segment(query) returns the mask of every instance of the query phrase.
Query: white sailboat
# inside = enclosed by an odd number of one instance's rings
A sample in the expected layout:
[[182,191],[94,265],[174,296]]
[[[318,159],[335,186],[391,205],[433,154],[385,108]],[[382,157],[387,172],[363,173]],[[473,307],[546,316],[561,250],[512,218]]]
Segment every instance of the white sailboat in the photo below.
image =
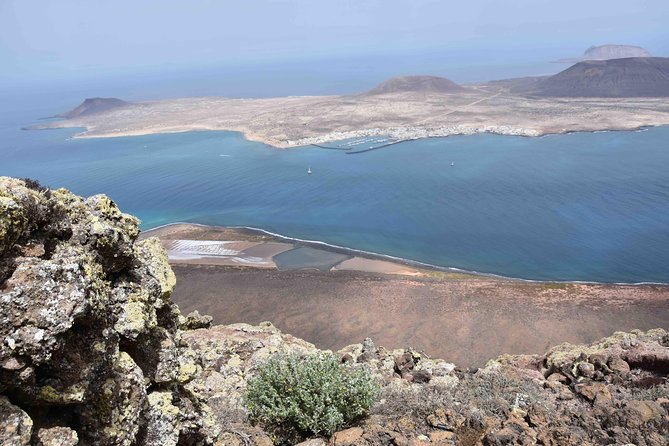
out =
[[310,166],[307,171],[307,175],[308,173],[309,175],[313,173],[312,172],[310,168]]

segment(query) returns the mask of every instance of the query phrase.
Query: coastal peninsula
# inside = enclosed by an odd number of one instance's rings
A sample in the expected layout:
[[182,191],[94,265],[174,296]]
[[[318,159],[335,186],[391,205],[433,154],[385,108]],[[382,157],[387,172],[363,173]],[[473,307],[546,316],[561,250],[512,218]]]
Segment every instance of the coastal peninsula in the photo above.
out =
[[[650,126],[669,125],[669,86],[662,77],[667,64],[664,58],[614,59],[598,67],[600,74],[594,74],[583,61],[572,67],[565,87],[564,73],[547,78],[535,77],[466,85],[458,85],[446,79],[432,76],[406,76],[389,80],[366,93],[341,96],[299,96],[252,99],[233,99],[221,97],[185,98],[133,103],[105,102],[98,112],[65,114],[68,118],[31,128],[84,127],[85,131],[78,134],[74,138],[113,137],[205,130],[239,131],[248,139],[280,148],[288,148],[354,138],[385,136],[397,141],[429,137],[491,133],[509,135],[536,136],[581,131],[632,130]],[[621,68],[617,61],[626,61],[625,66],[633,64],[641,68],[634,72],[635,82],[644,87],[643,94],[626,89],[624,97],[595,97],[601,83],[613,78],[624,84],[625,80],[616,74]],[[644,77],[654,81],[651,85],[637,82]],[[570,96],[570,87],[578,94]]]

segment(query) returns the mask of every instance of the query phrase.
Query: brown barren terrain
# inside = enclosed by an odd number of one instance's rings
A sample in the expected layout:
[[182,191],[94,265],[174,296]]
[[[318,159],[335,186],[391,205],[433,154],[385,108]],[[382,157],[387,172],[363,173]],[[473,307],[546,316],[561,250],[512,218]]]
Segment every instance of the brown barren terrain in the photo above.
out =
[[380,346],[410,346],[463,366],[482,366],[488,360],[502,354],[540,353],[561,342],[583,343],[592,342],[613,332],[636,329],[669,328],[669,287],[529,283],[444,274],[418,278],[348,271],[325,272],[309,271],[280,271],[230,267],[174,264],[178,284],[172,298],[185,313],[195,310],[214,316],[214,323],[227,324],[242,321],[253,324],[268,320],[282,330],[313,343],[320,348],[338,349],[370,337]]
[[[375,268],[377,260],[354,257],[355,262],[344,261],[332,271],[279,271],[275,269],[226,266],[201,259],[171,262],[177,277],[177,286],[172,298],[185,313],[195,310],[212,315],[216,324],[228,324],[243,321],[253,324],[268,320],[284,331],[314,343],[320,348],[338,349],[369,337],[381,346],[410,346],[463,366],[482,366],[488,360],[502,354],[539,353],[560,342],[589,343],[617,331],[628,331],[634,329],[669,328],[669,286],[649,285],[610,285],[528,282],[414,268],[388,262],[393,267]],[[159,236],[164,243],[179,239],[202,240],[222,240],[269,243],[282,241],[253,231],[189,225],[174,225],[146,232],[142,236]],[[346,262],[353,270],[339,270]],[[415,276],[400,275],[406,272],[411,269]]]

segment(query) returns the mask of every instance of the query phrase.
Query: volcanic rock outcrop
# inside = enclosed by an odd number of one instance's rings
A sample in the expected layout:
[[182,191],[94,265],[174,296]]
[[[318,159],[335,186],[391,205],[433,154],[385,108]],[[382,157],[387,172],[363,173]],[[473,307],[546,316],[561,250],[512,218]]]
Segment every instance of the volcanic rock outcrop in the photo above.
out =
[[197,369],[182,341],[180,325],[184,319],[169,298],[176,281],[158,239],[136,241],[139,231],[137,219],[121,212],[109,198],[99,195],[84,199],[62,189],[49,191],[32,182],[0,177],[0,380],[1,444],[51,444],[49,438],[69,439],[69,443],[104,445],[211,443],[218,433],[214,417],[198,390],[189,385]]
[[[49,190],[32,181],[0,177],[0,445],[187,445],[271,446],[272,436],[247,422],[243,402],[247,381],[274,352],[308,355],[320,352],[313,344],[281,332],[271,324],[211,326],[211,318],[194,313],[184,317],[169,298],[176,281],[158,239],[138,240],[138,219],[121,212],[109,198],[99,195],[84,199],[63,189]],[[382,396],[369,417],[327,439],[309,439],[302,446],[333,445],[571,445],[634,444],[640,446],[666,446],[669,439],[669,334],[662,329],[617,333],[589,346],[562,344],[541,355],[502,356],[478,370],[464,370],[409,348],[392,350],[377,346],[369,339],[336,352],[347,367],[366,367],[382,387]]]

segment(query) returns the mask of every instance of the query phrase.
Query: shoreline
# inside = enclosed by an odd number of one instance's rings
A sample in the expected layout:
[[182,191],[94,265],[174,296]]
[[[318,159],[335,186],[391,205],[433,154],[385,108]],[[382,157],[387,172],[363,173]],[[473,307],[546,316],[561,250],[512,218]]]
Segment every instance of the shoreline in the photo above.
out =
[[[669,328],[669,284],[607,284],[525,281],[433,268],[422,268],[409,271],[398,262],[371,260],[372,255],[351,257],[326,251],[327,246],[308,247],[305,243],[287,243],[266,231],[195,224],[176,224],[172,223],[141,232],[140,237],[159,236],[162,244],[172,248],[182,245],[213,256],[208,258],[185,258],[169,259],[178,281],[172,297],[185,313],[196,310],[213,317],[215,323],[224,325],[244,321],[253,325],[269,320],[280,329],[313,343],[321,348],[336,350],[370,337],[380,344],[408,346],[464,365],[479,367],[491,358],[504,354],[536,354],[562,342],[583,343],[592,342],[617,330]],[[268,254],[274,258],[293,253],[292,261],[306,250],[321,252],[311,258],[335,258],[340,264],[349,262],[347,268],[338,268],[327,262],[325,268],[282,268],[279,262],[266,262]],[[230,255],[264,256],[256,261],[235,263]]]
[[389,136],[396,140],[488,133],[503,135],[536,137],[574,132],[617,131],[632,131],[651,126],[669,125],[669,101],[665,98],[549,98],[524,96],[512,93],[502,86],[485,84],[459,92],[439,92],[403,91],[379,95],[299,96],[248,99],[234,99],[214,96],[170,99],[132,103],[119,107],[53,122],[37,124],[30,128],[59,128],[76,127],[86,129],[73,135],[75,139],[148,135],[194,131],[224,131],[239,132],[248,140],[262,143],[277,148],[290,148],[354,138]]
[[73,123],[72,126],[64,125],[34,125],[21,128],[26,131],[41,130],[70,129],[86,129],[82,132],[75,133],[69,137],[73,140],[104,139],[158,135],[164,135],[195,132],[224,132],[239,133],[246,141],[261,143],[274,149],[284,149],[303,148],[341,141],[354,138],[389,137],[398,139],[393,145],[410,141],[425,139],[447,138],[453,136],[469,136],[486,134],[504,136],[514,136],[526,138],[540,138],[555,136],[585,133],[632,132],[640,132],[655,128],[669,126],[669,124],[647,124],[629,127],[614,126],[580,130],[570,130],[566,129],[546,131],[506,126],[493,126],[473,127],[463,126],[430,128],[409,126],[405,127],[377,128],[354,130],[344,132],[336,131],[320,136],[308,137],[283,142],[248,133],[243,130],[222,128],[212,126],[204,127],[200,125],[195,125],[188,128],[170,129],[148,129],[135,131],[97,134],[89,133],[93,127],[84,126]]
[[501,281],[535,284],[578,285],[627,286],[654,286],[669,287],[669,282],[608,282],[565,280],[542,280],[511,277],[493,273],[482,272],[454,267],[446,267],[390,255],[330,244],[326,242],[315,240],[309,240],[286,236],[259,228],[246,226],[227,226],[211,225],[189,222],[172,222],[141,231],[144,236],[152,236],[152,232],[156,232],[164,228],[176,227],[189,225],[210,230],[236,230],[247,231],[255,235],[262,235],[271,237],[276,241],[292,243],[331,252],[374,260],[386,261],[398,265],[435,272],[458,274],[479,278],[490,279]]

